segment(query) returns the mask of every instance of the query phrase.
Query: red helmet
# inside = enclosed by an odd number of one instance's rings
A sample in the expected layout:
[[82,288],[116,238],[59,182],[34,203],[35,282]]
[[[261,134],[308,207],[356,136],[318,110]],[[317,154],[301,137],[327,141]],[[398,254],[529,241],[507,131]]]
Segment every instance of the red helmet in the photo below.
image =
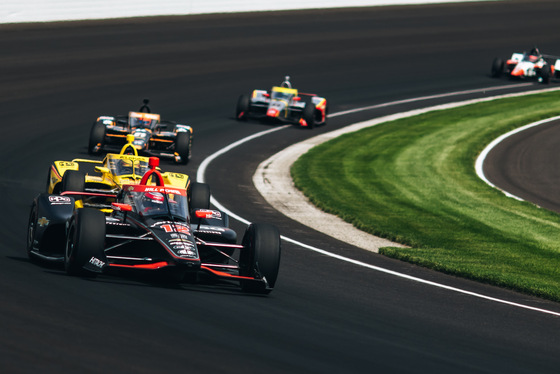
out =
[[161,204],[164,200],[164,196],[162,193],[158,192],[146,192],[145,195],[146,199],[153,202]]

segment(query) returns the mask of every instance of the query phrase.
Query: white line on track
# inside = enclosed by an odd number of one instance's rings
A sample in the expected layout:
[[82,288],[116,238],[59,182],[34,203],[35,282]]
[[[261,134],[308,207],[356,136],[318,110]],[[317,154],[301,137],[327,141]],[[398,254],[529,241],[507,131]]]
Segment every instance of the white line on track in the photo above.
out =
[[475,165],[475,169],[478,176],[481,179],[490,186],[499,190],[503,192],[507,196],[521,201],[525,201],[520,197],[516,196],[496,186],[487,179],[483,171],[483,165],[486,158],[490,151],[494,148],[500,143],[507,138],[518,133],[537,126],[558,120],[560,119],[560,116],[550,118],[546,119],[529,124],[513,130],[507,133],[500,136],[490,143],[481,153],[477,159]]
[[[345,262],[401,278],[466,295],[524,309],[556,316],[560,317],[560,313],[548,310],[497,298],[438,283],[394,271],[362,262],[314,247],[282,235],[283,240],[307,249]],[[531,84],[521,84],[517,85],[503,86],[464,91],[459,91],[445,94],[426,96],[412,99],[402,100],[371,106],[354,109],[330,114],[329,117],[335,117],[378,108],[392,106],[405,103],[423,101],[436,98],[445,98],[473,93],[494,91],[530,85]],[[221,149],[208,157],[202,162],[197,171],[197,181],[201,182],[205,182],[205,174],[209,164],[216,158],[249,141],[289,127],[291,125],[287,125],[260,132],[239,140]],[[233,218],[247,225],[251,222],[229,210],[213,197],[211,197],[211,203],[218,209],[223,211]]]

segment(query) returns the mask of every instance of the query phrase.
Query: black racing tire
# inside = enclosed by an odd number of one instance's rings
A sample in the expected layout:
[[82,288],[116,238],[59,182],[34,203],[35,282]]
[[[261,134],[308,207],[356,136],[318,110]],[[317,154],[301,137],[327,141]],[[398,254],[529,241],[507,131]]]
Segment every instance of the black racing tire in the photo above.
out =
[[180,157],[180,164],[187,164],[191,158],[191,137],[190,132],[178,132],[175,141],[175,151]]
[[549,84],[550,82],[551,77],[553,73],[552,74],[552,69],[550,65],[549,64],[545,64],[542,68],[539,73],[539,77],[541,78],[541,82],[544,84]]
[[104,245],[106,232],[105,219],[104,213],[96,209],[84,208],[76,211],[70,222],[67,234],[65,253],[65,269],[68,275],[95,277],[98,273],[83,268],[88,263],[92,257],[99,259],[104,259]]
[[491,77],[495,78],[499,78],[503,73],[504,71],[504,62],[503,60],[499,58],[495,58],[493,61],[491,69]]
[[205,209],[210,209],[210,201],[211,193],[210,186],[205,183],[193,182],[190,188],[190,210]]
[[306,122],[309,129],[313,129],[317,123],[316,114],[316,109],[314,105],[310,102],[311,103],[307,103],[303,110],[302,117],[305,121]]
[[38,223],[38,213],[36,201],[34,201],[31,208],[28,221],[27,242],[27,249],[26,247],[28,257],[31,262],[35,263],[39,263],[39,258],[32,253],[33,244],[35,240]]
[[61,192],[70,191],[77,192],[81,192],[85,191],[85,175],[83,172],[76,170],[67,170],[63,175],[61,185],[62,183]]
[[246,121],[248,118],[250,110],[250,97],[247,95],[241,95],[238,100],[236,108],[236,119],[239,121]]
[[[88,153],[92,155],[99,154],[101,149],[103,148],[104,141],[105,139],[106,129],[105,125],[101,122],[95,122],[90,130],[90,134],[88,146]],[[101,144],[100,150],[96,152],[94,149],[98,144]]]
[[259,223],[253,223],[247,228],[242,241],[243,248],[241,251],[239,261],[240,270],[239,275],[259,279],[266,279],[268,287],[257,287],[254,282],[248,281],[241,281],[242,290],[247,292],[269,294],[274,287],[278,276],[281,253],[281,238],[278,230],[274,225]]

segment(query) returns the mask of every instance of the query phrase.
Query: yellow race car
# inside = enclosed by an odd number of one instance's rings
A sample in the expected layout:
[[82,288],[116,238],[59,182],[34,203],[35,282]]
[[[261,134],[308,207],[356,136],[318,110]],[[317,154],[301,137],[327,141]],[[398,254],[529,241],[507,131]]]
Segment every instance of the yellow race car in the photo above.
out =
[[[132,144],[135,139],[130,133],[127,137],[128,142],[122,147],[120,154],[108,153],[103,160],[82,159],[78,158],[70,161],[54,161],[49,170],[46,188],[46,192],[50,194],[58,194],[69,191],[117,195],[124,184],[139,184],[143,176],[150,168],[150,159],[158,160],[154,157],[139,156],[136,149]],[[174,172],[160,172],[165,186],[171,186],[190,190],[191,181],[188,175]],[[106,196],[95,199],[95,195],[88,194],[89,205],[102,209],[110,205],[110,201],[107,201]],[[147,185],[154,185],[157,183],[149,181]]]

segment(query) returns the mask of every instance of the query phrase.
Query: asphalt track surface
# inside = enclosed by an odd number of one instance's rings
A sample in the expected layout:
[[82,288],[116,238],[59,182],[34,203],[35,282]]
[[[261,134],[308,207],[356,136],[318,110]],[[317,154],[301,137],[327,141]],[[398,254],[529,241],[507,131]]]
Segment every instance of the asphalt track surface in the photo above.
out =
[[[278,83],[288,73],[298,88],[328,97],[331,113],[408,98],[511,84],[509,92],[540,88],[532,84],[519,88],[516,82],[488,78],[492,59],[535,44],[552,53],[558,45],[557,21],[560,3],[552,1],[513,1],[509,2],[224,15],[0,26],[0,102],[2,110],[1,159],[5,160],[0,181],[4,211],[0,218],[0,366],[2,372],[92,372],[145,373],[175,371],[190,372],[283,373],[436,372],[541,373],[556,372],[560,361],[559,316],[508,305],[415,282],[333,259],[284,241],[280,273],[276,288],[268,297],[245,295],[226,285],[178,286],[155,277],[100,277],[94,280],[70,277],[55,267],[41,267],[29,263],[24,252],[28,209],[33,196],[42,190],[50,161],[85,156],[90,125],[99,114],[121,114],[138,107],[145,96],[152,100],[152,109],[167,118],[190,123],[195,129],[194,159],[185,168],[167,164],[167,168],[194,174],[203,159],[235,141],[272,127],[254,122],[238,123],[232,119],[237,95]],[[275,212],[254,189],[250,180],[258,163],[293,142],[361,120],[443,102],[489,95],[482,92],[394,106],[332,118],[327,126],[310,131],[291,127],[245,144],[210,163],[206,177],[217,200],[247,220],[276,223],[282,234],[313,246],[363,262],[465,290],[559,313],[560,305],[505,290],[452,277],[366,252],[319,234]],[[538,170],[542,183],[515,182],[541,199],[553,199],[555,182],[558,168],[538,169],[546,162],[557,165],[556,157],[541,151],[525,153],[523,170]],[[541,129],[550,142],[560,137],[557,125]],[[233,226],[241,235],[245,227],[234,220]],[[499,162],[509,166],[509,157]]]

